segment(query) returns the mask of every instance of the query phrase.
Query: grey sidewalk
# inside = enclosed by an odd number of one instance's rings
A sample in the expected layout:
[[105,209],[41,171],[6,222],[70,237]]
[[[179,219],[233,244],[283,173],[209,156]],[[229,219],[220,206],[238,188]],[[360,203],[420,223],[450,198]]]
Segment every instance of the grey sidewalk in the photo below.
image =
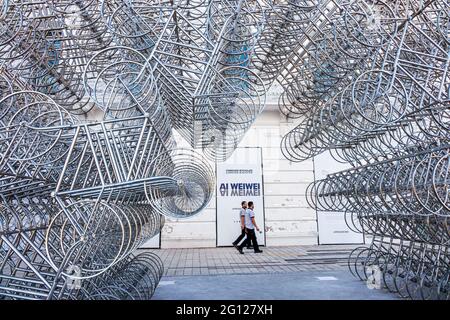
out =
[[384,290],[368,289],[364,283],[356,279],[346,270],[336,271],[305,271],[290,273],[268,274],[263,273],[234,275],[163,277],[153,297],[154,300],[309,300],[313,299],[322,300],[388,300],[399,299],[394,295],[389,293]]
[[153,251],[160,256],[164,263],[165,269],[164,276],[228,275],[232,274],[281,273],[305,271],[322,271],[343,270],[347,271],[347,259],[350,252],[357,245],[323,245],[319,246],[301,246],[275,247],[261,248],[265,251],[261,254],[256,254],[251,250],[246,250],[244,255],[239,254],[235,248],[209,248],[187,249],[162,249]]
[[270,299],[336,299],[340,300],[353,299],[398,299],[395,295],[382,290],[370,289],[361,281],[353,277],[348,270],[347,264],[349,253],[358,245],[322,245],[320,246],[299,246],[263,248],[264,252],[260,254],[255,254],[250,250],[246,250],[244,255],[239,254],[235,248],[170,249],[155,250],[163,260],[165,267],[165,273],[152,299],[159,300],[233,299],[241,300],[252,299],[259,300]]
[[323,245],[313,246],[267,247],[262,254],[256,254],[251,250],[246,250],[243,256],[234,248],[167,249],[155,250],[164,262],[165,268],[165,274],[156,290],[153,299],[158,300],[234,299],[240,300],[251,299],[293,299],[336,299],[340,300],[355,299],[397,299],[396,295],[388,293],[384,290],[369,289],[362,281],[353,277],[348,270],[347,263],[349,254],[357,245]]

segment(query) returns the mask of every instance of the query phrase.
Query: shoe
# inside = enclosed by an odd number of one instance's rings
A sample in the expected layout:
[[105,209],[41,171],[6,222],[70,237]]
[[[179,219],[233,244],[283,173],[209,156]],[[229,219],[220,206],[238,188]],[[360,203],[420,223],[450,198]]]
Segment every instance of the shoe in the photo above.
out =
[[240,254],[244,254],[243,250],[240,248],[238,248],[238,250]]
[[255,251],[255,253],[262,253],[264,251],[261,250],[257,250],[259,251]]

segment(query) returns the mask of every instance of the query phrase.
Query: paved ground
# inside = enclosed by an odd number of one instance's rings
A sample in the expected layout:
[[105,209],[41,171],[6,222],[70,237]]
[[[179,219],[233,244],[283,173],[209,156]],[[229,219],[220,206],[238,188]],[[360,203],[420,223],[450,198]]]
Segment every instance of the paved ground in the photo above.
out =
[[165,269],[165,276],[217,275],[223,274],[262,273],[278,273],[307,271],[347,270],[347,259],[350,251],[357,246],[341,245],[322,245],[320,246],[298,246],[261,248],[265,251],[261,254],[256,254],[251,250],[245,250],[245,254],[241,255],[235,248],[212,248],[190,249],[163,249],[154,251],[160,256],[164,263]]
[[235,248],[170,249],[164,249],[156,251],[163,261],[165,266],[165,273],[152,299],[160,300],[233,299],[241,300],[250,299],[354,299],[396,299],[397,297],[383,290],[371,290],[362,282],[354,278],[347,269],[347,263],[349,252],[358,246],[350,245],[323,245],[319,246],[300,246],[263,248],[264,252],[256,255],[252,250],[246,250],[244,255],[239,254]]
[[350,273],[343,270],[337,271],[307,271],[272,274],[257,273],[253,274],[202,276],[187,276],[163,277],[153,297],[154,300],[312,300],[326,300],[330,299],[337,300],[368,300],[397,299],[396,296],[383,290],[368,289],[363,282],[355,279]]

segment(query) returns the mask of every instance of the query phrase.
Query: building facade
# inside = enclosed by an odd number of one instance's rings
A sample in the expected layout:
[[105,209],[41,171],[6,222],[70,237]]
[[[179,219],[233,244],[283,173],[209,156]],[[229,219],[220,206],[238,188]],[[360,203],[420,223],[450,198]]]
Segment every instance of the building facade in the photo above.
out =
[[[318,236],[317,215],[316,211],[309,207],[306,201],[305,192],[308,184],[314,181],[314,161],[310,160],[299,163],[292,163],[285,159],[281,153],[280,146],[281,137],[295,125],[278,112],[275,105],[269,105],[259,117],[240,144],[239,148],[252,147],[260,147],[262,151],[264,190],[266,246],[298,245],[318,244]],[[163,248],[215,247],[217,234],[216,215],[217,216],[215,194],[208,207],[196,216],[186,220],[167,220],[161,234],[160,246]]]

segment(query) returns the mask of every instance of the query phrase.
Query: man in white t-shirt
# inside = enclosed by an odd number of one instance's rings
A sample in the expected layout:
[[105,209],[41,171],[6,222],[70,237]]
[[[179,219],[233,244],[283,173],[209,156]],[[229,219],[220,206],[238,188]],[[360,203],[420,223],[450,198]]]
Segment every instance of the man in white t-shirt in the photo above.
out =
[[247,203],[246,201],[242,201],[241,205],[241,209],[239,213],[239,217],[241,228],[241,233],[237,239],[232,243],[235,248],[238,249],[238,245],[242,239],[246,236],[245,227],[245,215],[247,207]]
[[244,246],[249,245],[251,241],[253,245],[253,248],[255,253],[262,253],[263,251],[259,249],[259,248],[256,237],[255,230],[260,231],[260,230],[256,223],[254,211],[254,205],[252,201],[248,202],[248,209],[246,210],[245,219],[245,231],[247,234],[246,240],[238,247],[238,251],[242,254],[244,253],[243,250]]

